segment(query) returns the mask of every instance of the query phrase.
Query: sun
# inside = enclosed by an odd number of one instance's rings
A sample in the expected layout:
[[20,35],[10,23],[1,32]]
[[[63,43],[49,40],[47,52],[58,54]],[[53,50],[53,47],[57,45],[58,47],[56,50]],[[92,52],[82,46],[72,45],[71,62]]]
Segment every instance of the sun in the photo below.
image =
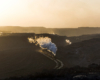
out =
[[17,7],[19,3],[19,0],[0,0],[0,15],[6,14],[14,10],[16,6]]
[[9,22],[10,17],[13,18],[11,17],[16,15],[14,14],[17,14],[18,10],[20,10],[20,6],[18,6],[22,4],[21,1],[22,0],[0,0],[0,25],[5,25],[5,23]]

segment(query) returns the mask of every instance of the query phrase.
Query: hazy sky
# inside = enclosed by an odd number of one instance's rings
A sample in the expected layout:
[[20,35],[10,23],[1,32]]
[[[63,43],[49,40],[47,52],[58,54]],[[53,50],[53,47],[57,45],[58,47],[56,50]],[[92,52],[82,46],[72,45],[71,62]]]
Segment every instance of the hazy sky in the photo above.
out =
[[0,0],[0,26],[36,26],[53,27],[84,27],[82,26],[100,27],[100,0]]

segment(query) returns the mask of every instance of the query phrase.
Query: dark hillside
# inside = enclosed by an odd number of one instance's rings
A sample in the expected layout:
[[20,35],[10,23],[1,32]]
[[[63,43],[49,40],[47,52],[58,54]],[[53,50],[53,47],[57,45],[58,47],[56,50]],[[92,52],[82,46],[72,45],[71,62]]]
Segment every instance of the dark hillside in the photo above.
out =
[[81,42],[75,43],[74,43],[71,45],[64,47],[60,47],[58,48],[58,52],[56,53],[58,53],[57,57],[61,58],[59,59],[62,60],[65,64],[67,68],[68,66],[71,67],[78,65],[81,66],[88,66],[90,64],[94,63],[99,64],[100,62],[100,57],[99,59],[100,53],[100,38],[93,38],[95,39],[86,40]]
[[[73,67],[78,65],[82,67],[86,67],[91,64],[94,63],[99,64],[100,62],[99,55],[100,57],[100,39],[98,34],[97,37],[98,38],[94,38],[90,36],[90,40],[88,37],[89,40],[84,40],[85,38],[87,39],[87,37],[81,37],[84,41],[80,41],[76,43],[76,41],[74,44],[74,38],[72,37],[71,36],[70,39],[73,38],[73,43],[71,45],[67,45],[65,41],[65,39],[69,38],[70,37],[62,36],[55,35],[49,34],[43,34],[25,33],[15,33],[7,35],[3,36],[4,35],[0,36],[0,78],[4,78],[16,76],[26,76],[32,74],[36,74],[36,72],[41,73],[41,71],[45,70],[49,70],[50,71],[54,68],[56,64],[53,61],[41,54],[41,49],[37,46],[33,44],[29,43],[27,38],[30,37],[35,37],[35,36],[39,37],[41,36],[45,37],[50,37],[55,44],[56,44],[58,49],[57,51],[57,55],[56,57],[63,62],[64,66],[62,69],[67,68]],[[88,34],[87,36],[89,36]],[[46,53],[48,53],[47,51]],[[94,39],[91,39],[92,38]],[[59,74],[59,71],[58,72]]]
[[27,37],[32,36],[30,35],[35,35],[33,34],[11,34],[13,35],[5,36],[0,37],[0,78],[2,78],[14,76],[23,76],[31,74],[35,74],[36,72],[40,72],[45,69],[50,70],[54,68],[55,67],[55,63],[51,60],[43,55],[39,52],[40,48],[37,46],[33,44],[30,44],[28,41]]

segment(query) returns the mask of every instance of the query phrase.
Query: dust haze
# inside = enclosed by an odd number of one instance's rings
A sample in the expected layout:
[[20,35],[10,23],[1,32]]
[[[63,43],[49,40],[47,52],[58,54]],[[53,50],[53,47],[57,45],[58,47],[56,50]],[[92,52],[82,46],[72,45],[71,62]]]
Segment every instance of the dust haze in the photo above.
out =
[[62,1],[58,0],[29,0],[0,0],[0,26],[20,26],[25,27],[36,26],[40,26],[48,28],[68,28],[85,27],[100,27],[100,22],[99,24],[100,18],[100,1],[98,0],[60,0]]

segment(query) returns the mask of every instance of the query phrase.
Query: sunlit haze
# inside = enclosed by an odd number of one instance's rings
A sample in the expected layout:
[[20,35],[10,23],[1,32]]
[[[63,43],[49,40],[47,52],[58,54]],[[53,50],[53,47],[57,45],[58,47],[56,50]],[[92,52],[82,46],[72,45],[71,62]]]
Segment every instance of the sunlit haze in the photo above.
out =
[[52,27],[62,28],[61,27],[71,28],[78,27],[100,27],[100,0],[0,0],[0,26],[26,26],[24,27],[32,26],[36,26],[49,27],[53,28]]

